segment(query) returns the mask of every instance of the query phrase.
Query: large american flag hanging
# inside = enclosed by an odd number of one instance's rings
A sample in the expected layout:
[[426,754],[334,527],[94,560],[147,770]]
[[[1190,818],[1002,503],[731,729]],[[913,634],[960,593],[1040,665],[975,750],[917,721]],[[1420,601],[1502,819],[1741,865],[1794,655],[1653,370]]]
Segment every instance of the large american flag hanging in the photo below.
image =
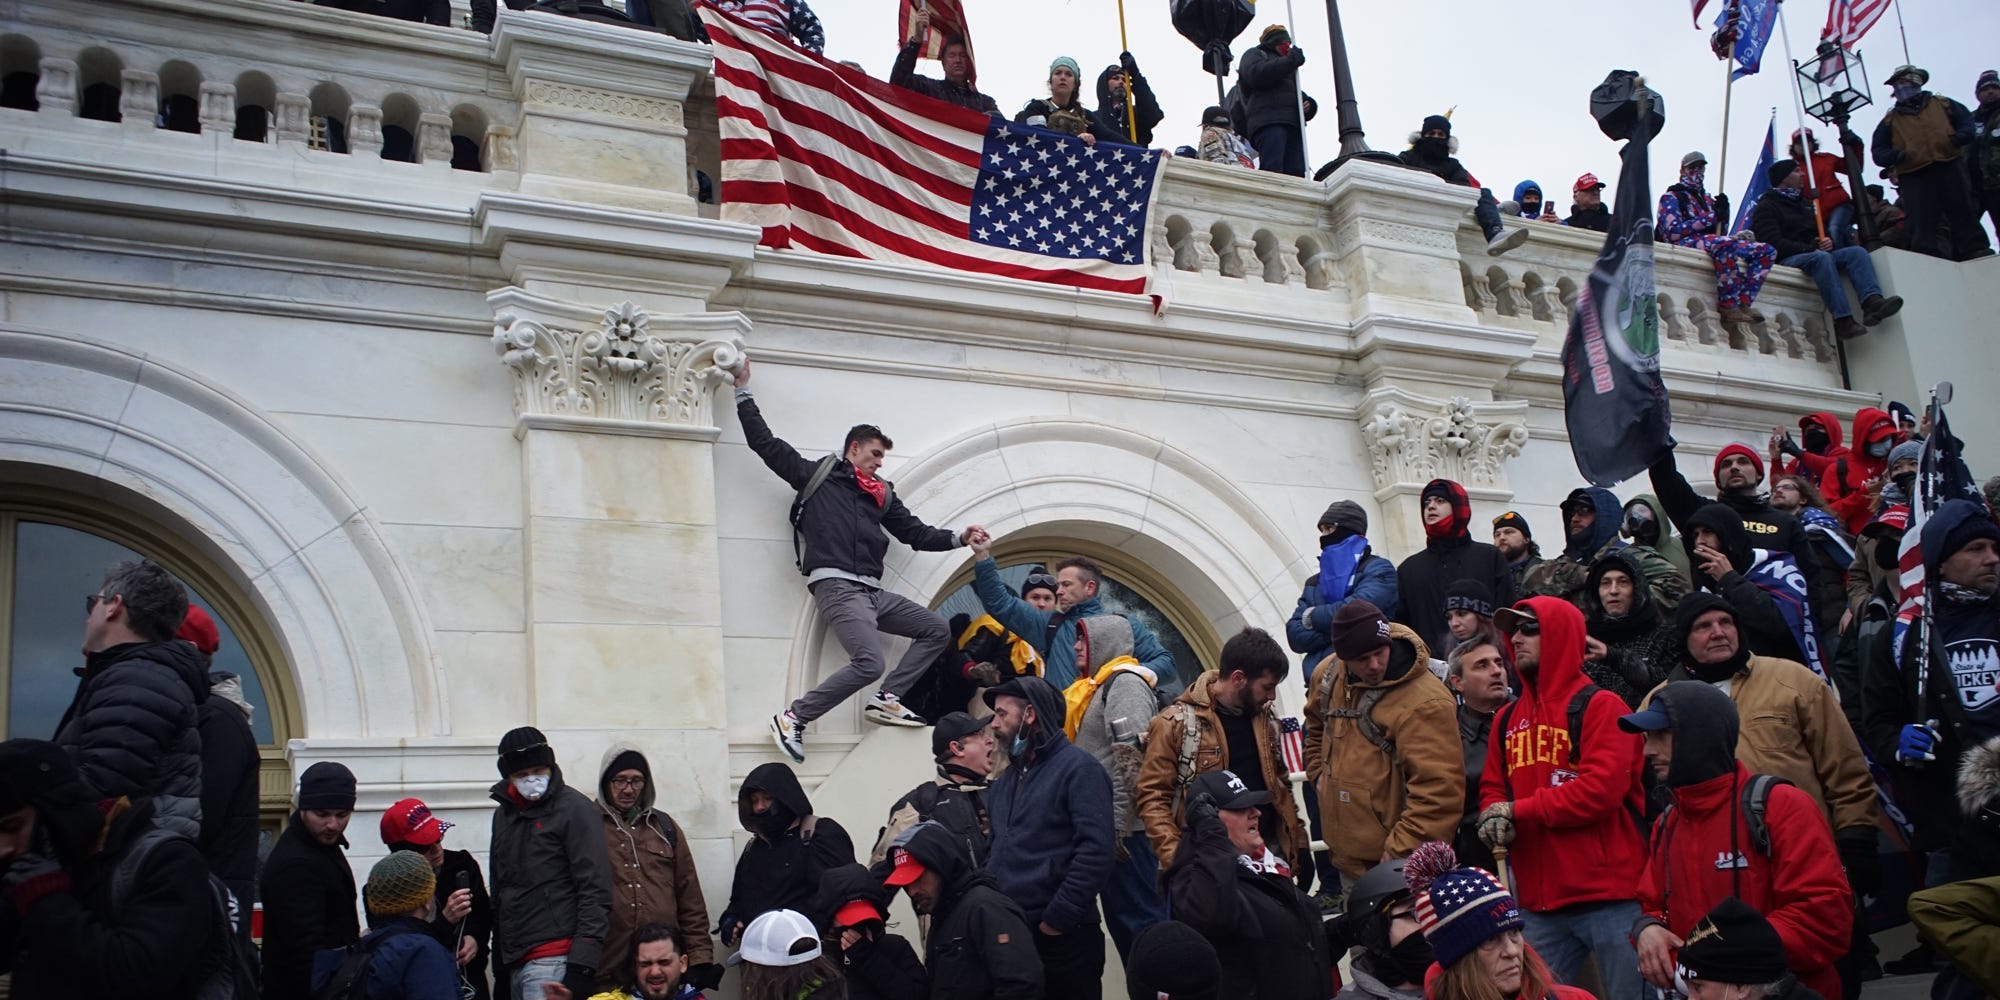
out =
[[1148,226],[1165,154],[1104,142],[1093,147],[1074,137],[996,119],[890,85],[800,50],[709,6],[701,12],[714,44],[724,219],[763,227],[762,245],[891,262],[921,264],[1111,292],[1146,293],[1150,279]]
[[1821,37],[1835,41],[1844,48],[1852,48],[1869,29],[1888,11],[1892,0],[1831,0],[1828,13],[1828,18]]

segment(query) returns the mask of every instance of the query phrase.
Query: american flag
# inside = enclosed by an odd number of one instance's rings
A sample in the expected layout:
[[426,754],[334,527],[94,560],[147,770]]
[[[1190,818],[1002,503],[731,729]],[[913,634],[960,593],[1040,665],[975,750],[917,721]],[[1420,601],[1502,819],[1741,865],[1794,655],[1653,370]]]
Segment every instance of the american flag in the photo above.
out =
[[[930,22],[925,37],[920,40],[918,55],[923,58],[937,60],[942,58],[945,40],[954,35],[964,40],[968,63],[972,62],[972,47],[969,29],[960,0],[903,0],[899,5],[898,24],[899,38],[906,40],[910,38],[920,3],[930,11]],[[969,81],[976,81],[976,68],[967,74]]]
[[1984,498],[1962,456],[1962,442],[1951,434],[1943,407],[1934,399],[1929,404],[1930,432],[1924,443],[1918,476],[1909,499],[1908,522],[1898,548],[1898,574],[1901,600],[1892,632],[1892,648],[1898,664],[1902,663],[1902,653],[1909,630],[1915,625],[1918,632],[1918,670],[1928,670],[1929,615],[1926,573],[1920,539],[1924,522],[1948,500],[1963,498],[1985,505]]
[[1095,290],[1144,294],[1149,288],[1149,217],[1165,154],[1109,143],[1090,146],[1075,137],[996,119],[881,82],[806,52],[710,8],[703,10],[713,41],[722,153],[722,218],[763,227],[762,245],[888,262],[920,264]]
[[1288,717],[1279,718],[1279,732],[1282,757],[1288,775],[1295,777],[1305,771],[1305,764],[1303,747],[1304,731],[1303,723],[1297,717]]
[[1693,24],[1698,28],[1701,26],[1701,14],[1709,0],[1691,0]]
[[1852,48],[1869,29],[1889,10],[1892,0],[1831,0],[1826,24],[1822,32],[1822,39],[1832,39],[1845,48]]

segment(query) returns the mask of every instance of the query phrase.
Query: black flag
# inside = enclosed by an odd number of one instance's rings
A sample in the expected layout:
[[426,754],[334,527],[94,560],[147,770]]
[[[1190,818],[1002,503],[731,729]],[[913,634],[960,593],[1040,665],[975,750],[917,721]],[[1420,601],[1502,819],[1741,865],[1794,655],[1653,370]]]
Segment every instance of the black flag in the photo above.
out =
[[[1657,96],[1645,91],[1635,74],[1617,70],[1593,93],[1593,110],[1609,132],[1614,121],[1627,130],[1609,233],[1572,313],[1563,351],[1566,421],[1575,462],[1583,477],[1595,486],[1610,486],[1644,471],[1671,441],[1668,397],[1660,373],[1652,204],[1648,167],[1650,137],[1664,123]],[[1615,100],[1620,89],[1633,95],[1626,101]],[[1612,105],[1628,105],[1620,114]]]

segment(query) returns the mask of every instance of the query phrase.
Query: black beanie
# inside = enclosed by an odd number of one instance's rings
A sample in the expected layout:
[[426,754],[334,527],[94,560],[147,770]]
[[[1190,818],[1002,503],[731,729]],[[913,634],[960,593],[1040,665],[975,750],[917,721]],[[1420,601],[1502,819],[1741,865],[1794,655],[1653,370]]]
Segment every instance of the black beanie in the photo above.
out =
[[643,754],[634,749],[626,749],[615,755],[602,773],[605,780],[625,770],[637,770],[650,775],[650,768]]
[[357,796],[357,782],[353,773],[343,764],[331,761],[322,761],[307,768],[300,778],[298,808],[302,811],[322,810],[329,811],[346,811],[355,808]]
[[1492,525],[1495,530],[1505,527],[1515,528],[1521,532],[1524,538],[1532,540],[1532,532],[1528,521],[1519,513],[1515,511],[1508,511],[1493,519]]
[[1495,610],[1491,589],[1481,582],[1470,579],[1458,579],[1449,584],[1445,592],[1445,611],[1466,610],[1486,618],[1491,618]]
[[534,727],[525,726],[510,731],[501,739],[498,749],[498,769],[502,777],[509,777],[522,770],[534,767],[553,767],[555,763],[554,753],[543,733]]
[[[1742,634],[1740,617],[1733,605],[1723,598],[1707,591],[1698,591],[1684,597],[1676,609],[1675,629],[1677,643],[1672,655],[1676,662],[1684,663],[1688,670],[1702,680],[1712,683],[1733,675],[1745,666],[1750,655],[1747,642]],[[1704,665],[1697,663],[1688,648],[1688,641],[1695,623],[1700,617],[1712,611],[1726,611],[1738,625],[1738,647],[1736,655],[1723,663]]]
[[55,743],[31,739],[12,739],[0,744],[0,815],[15,813],[26,806],[34,806],[40,823],[47,827],[62,862],[80,861],[96,840],[104,825],[104,814],[96,804],[101,795],[82,781],[67,753]]
[[1368,532],[1368,519],[1365,510],[1357,503],[1351,500],[1339,500],[1332,502],[1318,520],[1318,526],[1323,527],[1331,526],[1345,531],[1351,534],[1365,536]]
[[1688,935],[1678,957],[1688,979],[1731,985],[1762,985],[1782,981],[1787,974],[1785,950],[1779,934],[1763,915],[1742,900],[1732,896],[1725,899],[1699,921]]
[[1448,117],[1440,115],[1429,115],[1423,121],[1420,132],[1428,132],[1434,130],[1442,130],[1449,136],[1451,132],[1451,123]]
[[1216,949],[1207,939],[1186,924],[1171,920],[1150,927],[1141,933],[1132,944],[1126,971],[1129,1000],[1217,1000],[1220,994],[1221,969]]
[[1767,179],[1770,186],[1775,189],[1785,182],[1798,166],[1794,160],[1776,160],[1767,170]]

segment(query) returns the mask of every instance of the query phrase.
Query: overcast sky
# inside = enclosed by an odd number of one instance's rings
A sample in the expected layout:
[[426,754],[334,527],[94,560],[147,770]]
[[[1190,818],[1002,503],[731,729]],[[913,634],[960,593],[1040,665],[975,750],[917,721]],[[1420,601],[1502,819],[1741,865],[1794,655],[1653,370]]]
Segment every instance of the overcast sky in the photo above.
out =
[[[1713,16],[1724,0],[1711,0],[1700,31],[1692,27],[1687,0],[1348,0],[1342,13],[1362,120],[1372,148],[1399,152],[1424,115],[1451,109],[1462,162],[1504,201],[1521,178],[1537,179],[1566,215],[1576,176],[1590,170],[1615,185],[1616,147],[1597,130],[1587,111],[1589,91],[1613,68],[1639,70],[1667,100],[1668,120],[1653,160],[1655,190],[1671,181],[1680,153],[1699,148],[1709,156],[1711,185],[1720,165],[1725,71],[1706,46]],[[1067,54],[1084,66],[1087,89],[1119,52],[1117,0],[962,0],[970,20],[981,86],[1010,116],[1030,98],[1044,95],[1048,62]],[[1931,89],[1970,105],[1977,73],[2000,64],[2000,0],[1902,0],[1911,58],[1932,73]],[[1128,0],[1125,10],[1131,49],[1167,114],[1153,144],[1167,148],[1195,142],[1200,111],[1215,100],[1214,78],[1200,72],[1200,53],[1171,27],[1168,0]],[[1783,47],[1774,36],[1759,73],[1734,85],[1726,191],[1740,198],[1775,105],[1782,148],[1797,120]],[[859,61],[871,74],[886,78],[896,50],[896,0],[811,0],[825,25],[829,57]],[[1295,37],[1307,54],[1302,83],[1325,109],[1307,131],[1308,156],[1313,169],[1331,157],[1338,146],[1324,0],[1295,0]],[[1893,10],[1860,43],[1876,105],[1858,112],[1853,127],[1867,140],[1888,98],[1881,81],[1905,59]],[[1826,18],[1827,0],[1792,0],[1785,4],[1794,54],[1807,61]],[[1260,0],[1256,19],[1232,48],[1240,56],[1267,23],[1288,21],[1284,0]],[[940,77],[936,63],[922,62],[918,72]]]

